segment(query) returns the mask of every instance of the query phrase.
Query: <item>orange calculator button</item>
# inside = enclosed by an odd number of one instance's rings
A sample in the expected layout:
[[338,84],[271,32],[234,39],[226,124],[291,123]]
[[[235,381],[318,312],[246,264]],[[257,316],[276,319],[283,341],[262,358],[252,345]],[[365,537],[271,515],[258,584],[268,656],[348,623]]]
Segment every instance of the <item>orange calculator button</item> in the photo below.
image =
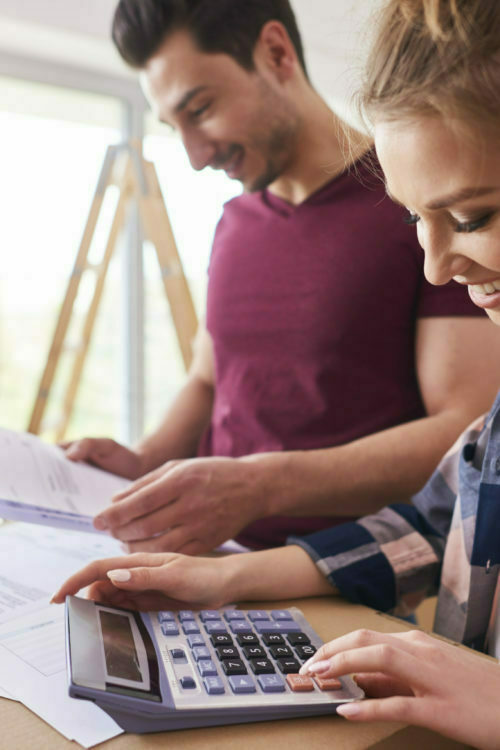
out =
[[307,676],[303,676],[298,674],[286,674],[286,680],[290,688],[294,692],[308,692],[314,690],[314,684],[311,678]]
[[319,676],[315,676],[314,680],[319,688],[323,691],[334,690],[338,690],[342,688],[342,684],[338,679],[334,678],[323,678]]

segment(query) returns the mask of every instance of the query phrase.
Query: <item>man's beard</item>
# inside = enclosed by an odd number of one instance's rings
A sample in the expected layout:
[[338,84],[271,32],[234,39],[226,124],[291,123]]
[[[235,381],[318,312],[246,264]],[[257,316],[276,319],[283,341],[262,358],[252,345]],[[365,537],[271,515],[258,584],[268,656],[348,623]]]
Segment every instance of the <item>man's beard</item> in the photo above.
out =
[[265,158],[265,167],[261,174],[244,186],[245,192],[256,192],[265,189],[281,176],[292,160],[295,151],[299,127],[298,116],[290,114],[288,121],[283,119],[283,114],[276,118],[266,136],[264,141],[257,139],[256,147]]
[[[276,94],[266,82],[262,80],[260,105],[255,109],[254,122],[249,124],[249,138],[248,152],[262,155],[264,162],[264,168],[259,175],[248,180],[241,179],[245,191],[250,193],[263,190],[280,177],[292,160],[295,153],[300,127],[300,119],[296,111],[292,109],[286,100]],[[225,153],[217,155],[216,159],[212,166],[222,168],[236,156],[241,154],[244,158],[248,150],[242,144],[234,143],[229,146]]]

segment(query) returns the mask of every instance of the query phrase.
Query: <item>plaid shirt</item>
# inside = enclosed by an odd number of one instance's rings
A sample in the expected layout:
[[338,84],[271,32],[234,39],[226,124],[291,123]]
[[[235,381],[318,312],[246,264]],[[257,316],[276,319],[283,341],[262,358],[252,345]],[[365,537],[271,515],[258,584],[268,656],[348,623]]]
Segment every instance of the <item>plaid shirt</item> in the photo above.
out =
[[434,631],[479,650],[485,650],[500,565],[500,392],[489,415],[481,417],[464,433],[444,458],[424,489],[414,497],[412,503],[391,505],[373,515],[301,538],[291,538],[288,542],[300,545],[312,558],[319,568],[347,599],[401,616],[409,614],[424,598],[439,594]]

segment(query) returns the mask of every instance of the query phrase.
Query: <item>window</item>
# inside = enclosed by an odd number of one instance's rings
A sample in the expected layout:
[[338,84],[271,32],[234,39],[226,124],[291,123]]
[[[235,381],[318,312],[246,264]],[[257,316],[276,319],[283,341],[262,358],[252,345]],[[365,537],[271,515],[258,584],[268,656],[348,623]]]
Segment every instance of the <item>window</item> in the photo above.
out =
[[[75,260],[107,146],[123,140],[124,99],[41,83],[0,76],[0,121],[2,136],[0,144],[2,220],[0,227],[3,263],[0,272],[0,406],[3,426],[19,430],[26,429],[47,357],[60,307]],[[124,378],[126,337],[143,335],[139,326],[131,333],[123,313],[127,301],[119,246],[108,272],[103,296],[66,438],[88,435],[109,435],[125,441],[138,436],[144,407],[146,432],[155,427],[183,381],[184,369],[153,248],[144,243],[144,329],[145,389],[143,405],[142,391]],[[207,271],[213,234],[225,201],[242,191],[238,183],[230,182],[225,175],[208,170],[197,175],[191,167],[179,139],[147,115],[144,155],[155,163],[179,251],[198,315],[204,316]],[[70,356],[62,355],[41,434],[52,439],[69,374]],[[82,318],[88,307],[90,282],[83,277],[68,340],[77,345]],[[108,232],[113,200],[112,194],[104,206],[92,249],[100,252]],[[126,420],[134,410],[128,407],[135,398],[135,433]]]
[[[108,145],[121,140],[122,105],[119,99],[0,76],[0,162],[2,166],[0,189],[2,216],[0,235],[3,262],[0,271],[0,406],[3,427],[26,429],[69,275],[77,253],[100,168]],[[93,433],[116,434],[120,406],[115,385],[121,363],[118,338],[120,279],[114,263],[109,272],[103,300],[70,427],[70,435]],[[65,367],[62,360],[47,418],[56,421]],[[81,315],[83,290],[76,303],[76,316]]]

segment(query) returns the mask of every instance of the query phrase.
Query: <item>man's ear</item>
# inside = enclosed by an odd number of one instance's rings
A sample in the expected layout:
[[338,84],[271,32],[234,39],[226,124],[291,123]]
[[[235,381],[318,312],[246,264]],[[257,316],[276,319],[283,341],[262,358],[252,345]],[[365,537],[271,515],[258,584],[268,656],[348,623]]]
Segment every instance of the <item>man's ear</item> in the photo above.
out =
[[279,21],[271,20],[262,27],[254,52],[254,60],[257,66],[263,66],[276,77],[279,82],[284,83],[292,77],[296,70],[299,64],[295,48],[284,26]]

